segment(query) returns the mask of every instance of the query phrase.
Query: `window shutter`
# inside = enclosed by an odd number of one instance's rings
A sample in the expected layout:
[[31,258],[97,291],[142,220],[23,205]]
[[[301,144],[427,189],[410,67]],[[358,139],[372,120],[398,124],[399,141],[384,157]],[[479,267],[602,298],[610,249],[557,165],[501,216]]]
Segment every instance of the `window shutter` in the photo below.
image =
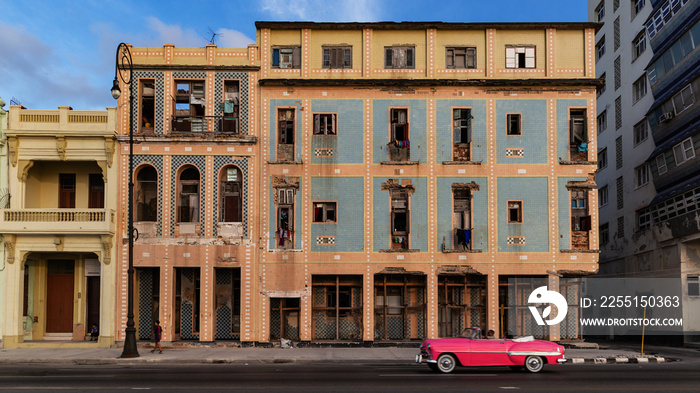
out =
[[322,67],[325,68],[329,68],[331,64],[330,61],[330,49],[326,48],[324,48],[323,51],[323,62]]
[[385,48],[385,68],[392,68],[393,62],[393,49],[391,48]]
[[333,52],[334,52],[334,61],[333,68],[343,68],[344,66],[344,50],[340,48],[336,48]]
[[406,60],[405,65],[406,63],[406,68],[414,68],[414,49],[412,48],[407,48],[406,51]]
[[506,68],[515,68],[515,48],[513,47],[506,47]]
[[297,69],[301,68],[300,67],[300,62],[301,58],[300,53],[300,47],[295,47],[297,48],[293,48],[292,55],[292,68]]
[[527,47],[529,48],[525,48],[525,68],[535,68],[535,48],[531,47]]
[[453,120],[453,143],[462,143],[461,138],[461,121],[462,120],[458,119],[457,120]]
[[472,139],[472,120],[471,109],[468,109],[467,112],[467,124],[468,132],[467,130],[468,138],[468,140],[464,142],[466,143],[470,143]]
[[279,49],[275,48],[274,50],[273,48],[272,65],[273,66],[279,66],[279,60],[280,56]]
[[344,67],[347,68],[352,68],[352,50],[348,48],[347,48],[343,50],[344,54]]
[[570,139],[570,144],[575,144],[575,140],[574,121],[575,120],[571,119],[569,121]]
[[284,120],[279,120],[278,123],[279,143],[284,144],[288,143],[286,139],[287,134],[286,127],[286,121]]
[[467,48],[466,55],[466,67],[469,68],[476,68],[476,52],[475,48]]
[[320,124],[320,115],[318,114],[314,114],[314,132],[315,134],[319,134],[321,133]]
[[446,68],[454,68],[454,50],[452,49],[446,49],[446,61],[445,59]]

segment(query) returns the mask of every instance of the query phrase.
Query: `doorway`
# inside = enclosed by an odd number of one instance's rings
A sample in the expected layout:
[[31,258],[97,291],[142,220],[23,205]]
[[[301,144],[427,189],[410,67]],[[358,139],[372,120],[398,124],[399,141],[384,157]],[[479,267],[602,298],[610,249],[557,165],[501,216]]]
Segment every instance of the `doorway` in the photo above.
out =
[[74,272],[75,266],[74,260],[48,260],[47,287],[46,312],[47,310],[46,333],[71,333],[73,329]]

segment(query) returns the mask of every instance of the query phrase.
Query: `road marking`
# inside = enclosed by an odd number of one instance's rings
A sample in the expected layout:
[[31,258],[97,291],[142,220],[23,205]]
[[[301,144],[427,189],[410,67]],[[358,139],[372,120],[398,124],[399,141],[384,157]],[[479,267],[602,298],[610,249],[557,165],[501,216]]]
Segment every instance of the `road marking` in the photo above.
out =
[[493,377],[498,375],[496,374],[380,374],[379,377],[407,377],[411,376],[416,377]]

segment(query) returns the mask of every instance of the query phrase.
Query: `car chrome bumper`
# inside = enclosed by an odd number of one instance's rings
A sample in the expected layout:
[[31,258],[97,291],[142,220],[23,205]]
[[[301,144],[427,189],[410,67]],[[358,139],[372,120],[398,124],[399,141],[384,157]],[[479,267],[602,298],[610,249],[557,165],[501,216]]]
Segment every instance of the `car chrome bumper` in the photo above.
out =
[[420,364],[423,363],[437,363],[437,361],[433,359],[424,358],[422,354],[418,354],[415,358],[415,362]]
[[561,357],[563,358],[557,359],[557,363],[562,364],[567,362],[567,359],[565,357]]

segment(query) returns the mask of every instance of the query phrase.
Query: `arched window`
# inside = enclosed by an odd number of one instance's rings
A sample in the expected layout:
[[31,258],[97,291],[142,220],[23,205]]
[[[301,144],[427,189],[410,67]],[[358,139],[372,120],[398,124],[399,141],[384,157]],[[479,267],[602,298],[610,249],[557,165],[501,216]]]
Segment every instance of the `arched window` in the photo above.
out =
[[242,222],[242,177],[241,172],[236,166],[227,166],[220,172],[219,187],[220,191],[219,202],[219,222]]
[[188,166],[180,173],[179,180],[178,222],[199,222],[199,210],[200,188],[200,177],[199,172],[194,166]]
[[149,165],[146,165],[139,169],[136,178],[135,203],[136,221],[152,222],[157,221],[158,211],[158,200],[157,177],[157,172],[155,168]]

